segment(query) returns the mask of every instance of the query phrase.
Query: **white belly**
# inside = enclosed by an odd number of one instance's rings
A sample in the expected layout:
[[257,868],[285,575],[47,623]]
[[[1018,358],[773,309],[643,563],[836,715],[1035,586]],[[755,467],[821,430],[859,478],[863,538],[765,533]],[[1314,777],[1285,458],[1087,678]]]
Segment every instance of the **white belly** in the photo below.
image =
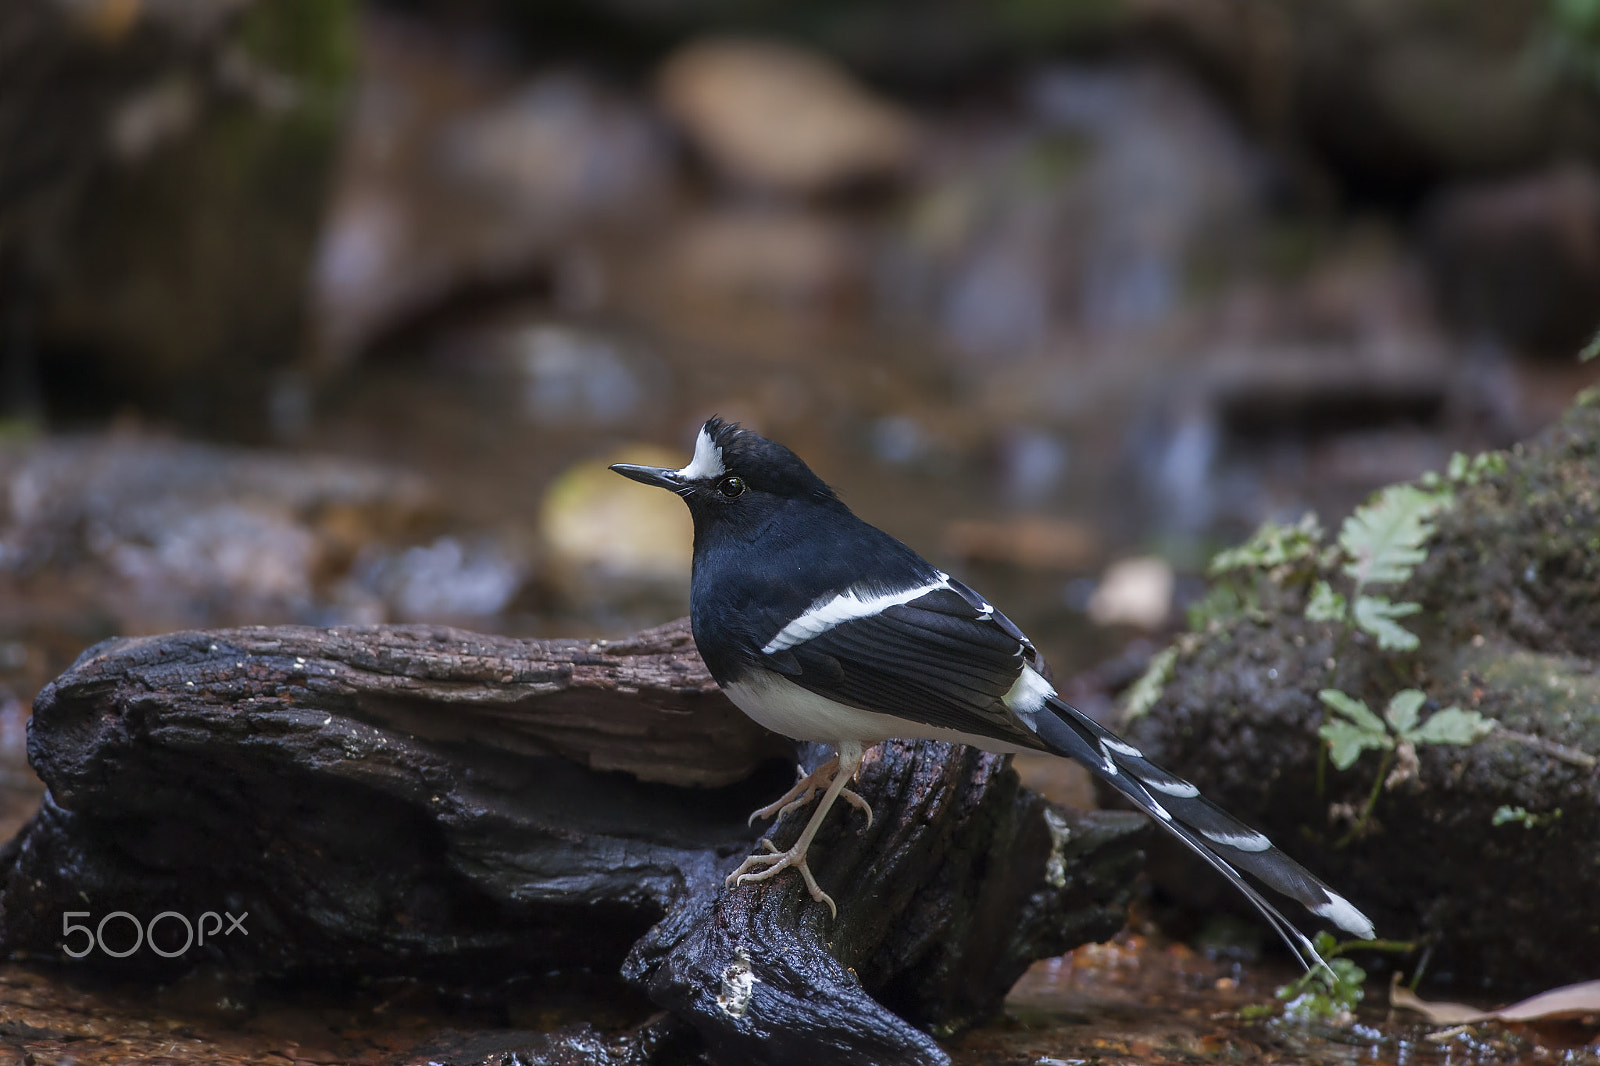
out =
[[1017,744],[846,706],[806,690],[776,673],[764,672],[744,681],[723,686],[723,691],[737,706],[760,725],[792,739],[836,745],[843,740],[872,745],[886,739],[929,739],[966,744],[995,753],[1015,753],[1030,749]]

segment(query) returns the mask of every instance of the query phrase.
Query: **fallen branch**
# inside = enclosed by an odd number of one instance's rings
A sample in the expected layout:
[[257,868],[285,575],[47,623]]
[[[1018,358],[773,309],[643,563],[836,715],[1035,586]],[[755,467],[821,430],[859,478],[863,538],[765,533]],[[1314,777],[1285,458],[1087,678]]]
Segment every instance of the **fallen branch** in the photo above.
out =
[[[682,622],[613,642],[511,640],[438,627],[256,628],[110,641],[89,650],[36,700],[29,757],[49,789],[38,815],[0,854],[0,943],[11,956],[63,959],[63,914],[96,932],[78,965],[165,979],[201,962],[245,973],[328,983],[398,973],[493,990],[515,976],[554,971],[617,973],[629,951],[628,976],[731,1061],[942,1062],[944,1055],[915,1025],[957,1027],[991,1014],[1027,962],[1115,932],[1140,856],[1143,822],[1131,814],[1059,811],[1020,787],[1006,759],[933,743],[887,743],[873,752],[859,783],[879,817],[867,834],[843,811],[818,839],[815,870],[842,907],[836,924],[787,877],[727,894],[721,879],[755,844],[744,816],[791,783],[796,752],[733,709],[707,676]],[[248,914],[246,932],[185,946],[181,922],[162,915]],[[753,981],[747,1003],[730,1013],[742,983],[729,969],[744,958]],[[136,924],[149,931],[148,944],[121,957]],[[803,811],[779,827],[779,843],[795,832]],[[97,922],[123,911],[104,939]]]

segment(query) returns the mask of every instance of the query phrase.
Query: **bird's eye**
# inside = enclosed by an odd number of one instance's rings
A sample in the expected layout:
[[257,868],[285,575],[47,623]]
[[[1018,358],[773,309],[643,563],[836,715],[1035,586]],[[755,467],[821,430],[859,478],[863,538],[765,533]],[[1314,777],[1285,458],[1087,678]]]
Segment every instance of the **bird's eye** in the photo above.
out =
[[722,479],[717,485],[717,490],[725,497],[731,499],[742,495],[746,490],[746,485],[740,477],[730,476]]

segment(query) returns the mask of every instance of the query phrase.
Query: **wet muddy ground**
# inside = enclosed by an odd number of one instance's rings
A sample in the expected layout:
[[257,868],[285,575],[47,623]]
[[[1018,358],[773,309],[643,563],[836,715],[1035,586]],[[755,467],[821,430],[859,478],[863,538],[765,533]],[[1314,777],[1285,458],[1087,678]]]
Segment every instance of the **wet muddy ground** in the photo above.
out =
[[[1382,989],[1373,988],[1352,1024],[1337,1026],[1248,1018],[1251,1008],[1274,1003],[1273,990],[1291,975],[1285,963],[1248,966],[1206,959],[1183,946],[1127,934],[1115,941],[1035,964],[1012,991],[1003,1017],[946,1043],[955,1066],[1188,1066],[1199,1063],[1266,1064],[1572,1064],[1600,1063],[1600,1043],[1592,1026],[1559,1022],[1531,1025],[1426,1026],[1384,1007]],[[599,1010],[593,1002],[561,1002],[546,991],[531,997],[539,1006],[510,1007],[498,1018],[405,982],[361,991],[334,1006],[326,995],[277,999],[210,974],[167,989],[112,986],[72,978],[56,970],[8,964],[0,968],[0,1064],[107,1066],[136,1063],[299,1064],[384,1064],[410,1061],[409,1050],[447,1034],[496,1028],[549,1029],[583,1020],[603,1031],[638,1022],[625,1005]]]

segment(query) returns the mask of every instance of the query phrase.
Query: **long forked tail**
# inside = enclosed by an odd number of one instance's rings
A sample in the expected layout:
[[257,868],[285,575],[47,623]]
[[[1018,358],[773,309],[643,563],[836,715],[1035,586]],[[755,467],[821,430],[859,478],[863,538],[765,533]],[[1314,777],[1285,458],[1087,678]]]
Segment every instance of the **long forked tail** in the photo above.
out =
[[1277,848],[1264,836],[1205,799],[1194,785],[1154,765],[1137,749],[1059,698],[1050,696],[1037,717],[1038,736],[1059,754],[1074,758],[1098,774],[1231,882],[1262,914],[1307,968],[1325,964],[1307,937],[1242,876],[1246,872],[1266,886],[1303,904],[1307,909],[1352,934],[1367,939],[1374,937],[1374,925],[1358,909]]

